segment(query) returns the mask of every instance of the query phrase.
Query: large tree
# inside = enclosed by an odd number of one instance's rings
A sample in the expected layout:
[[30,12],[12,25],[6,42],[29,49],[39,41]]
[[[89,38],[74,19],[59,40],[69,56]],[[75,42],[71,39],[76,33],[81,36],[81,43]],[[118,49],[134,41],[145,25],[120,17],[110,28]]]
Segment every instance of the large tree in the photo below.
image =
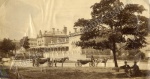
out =
[[76,45],[83,47],[81,48],[88,48],[88,47],[101,50],[108,49],[112,50],[112,54],[113,53],[115,67],[118,67],[116,53],[117,49],[118,51],[117,44],[123,43],[125,46],[123,47],[127,50],[134,49],[139,49],[145,46],[146,45],[145,36],[148,35],[148,18],[147,18],[144,16],[142,16],[142,12],[146,10],[145,9],[142,5],[136,4],[128,4],[124,5],[120,0],[102,0],[98,3],[95,3],[95,4],[91,6],[92,10],[91,14],[92,18],[90,19],[83,19],[85,18],[78,19],[78,21],[73,25],[76,27],[81,27],[83,28],[81,38],[80,37],[81,41]]
[[12,51],[15,50],[16,45],[15,44],[15,43],[12,42],[12,40],[4,38],[2,42],[1,41],[0,49],[1,51],[8,54],[12,49]]
[[26,36],[27,37],[23,37],[20,41],[20,45],[26,49],[26,50],[30,48],[29,43],[29,38]]

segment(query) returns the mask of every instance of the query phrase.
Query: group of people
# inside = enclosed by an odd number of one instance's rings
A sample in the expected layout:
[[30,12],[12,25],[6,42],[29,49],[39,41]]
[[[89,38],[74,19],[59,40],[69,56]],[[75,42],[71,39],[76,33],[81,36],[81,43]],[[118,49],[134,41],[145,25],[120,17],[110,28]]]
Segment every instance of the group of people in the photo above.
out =
[[139,66],[138,66],[136,61],[134,61],[134,65],[130,67],[127,63],[127,61],[123,62],[126,64],[120,67],[121,69],[125,69],[124,70],[126,74],[126,75],[130,77],[131,76],[137,76],[141,75],[141,70],[140,72]]

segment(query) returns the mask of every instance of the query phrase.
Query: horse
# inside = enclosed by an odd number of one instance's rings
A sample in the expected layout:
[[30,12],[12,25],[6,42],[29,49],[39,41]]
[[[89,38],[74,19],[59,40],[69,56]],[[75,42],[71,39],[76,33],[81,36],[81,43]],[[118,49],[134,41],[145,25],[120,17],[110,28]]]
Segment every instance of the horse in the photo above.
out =
[[97,67],[99,63],[104,63],[104,64],[106,68],[106,64],[109,58],[106,58],[100,59],[99,58],[95,60],[96,65]]
[[41,65],[46,63],[47,61],[49,66],[50,62],[51,64],[50,58],[45,58],[47,59],[43,58],[41,59],[39,58],[35,58],[37,59],[33,59],[33,66],[37,66],[38,67],[41,63]]
[[62,67],[63,67],[63,63],[67,60],[69,60],[69,57],[65,57],[63,58],[56,58],[54,59],[55,67],[57,67],[57,63],[62,63]]
[[[37,58],[34,60],[33,58],[33,66],[36,65],[34,66],[39,67],[39,65],[42,65],[46,63],[47,62],[49,67],[50,63],[51,64],[50,58],[43,59]],[[43,67],[42,66],[41,71],[43,71]]]

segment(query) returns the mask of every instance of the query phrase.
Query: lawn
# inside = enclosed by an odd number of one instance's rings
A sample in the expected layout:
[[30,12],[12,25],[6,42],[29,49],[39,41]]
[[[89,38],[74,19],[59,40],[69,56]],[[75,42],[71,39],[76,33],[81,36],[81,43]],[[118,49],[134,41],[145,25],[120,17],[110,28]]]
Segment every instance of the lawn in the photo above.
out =
[[[142,70],[142,72],[141,76],[137,77],[132,77],[130,78],[126,76],[122,70],[118,72],[115,71],[110,68],[94,67],[67,67],[61,68],[63,67],[56,67],[58,68],[52,67],[46,68],[46,71],[41,72],[41,69],[39,68],[33,68],[29,67],[31,68],[20,68],[19,70],[20,76],[24,79],[122,79],[120,78],[125,79],[150,79],[150,71],[146,70]],[[16,79],[16,77],[11,71],[10,75],[11,79]]]

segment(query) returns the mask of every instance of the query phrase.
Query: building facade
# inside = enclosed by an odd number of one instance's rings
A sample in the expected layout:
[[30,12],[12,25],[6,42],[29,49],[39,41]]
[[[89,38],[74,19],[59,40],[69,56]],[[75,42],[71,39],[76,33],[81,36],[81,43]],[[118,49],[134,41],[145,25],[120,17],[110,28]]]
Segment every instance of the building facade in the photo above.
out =
[[75,60],[83,58],[86,58],[86,55],[82,54],[82,50],[81,47],[76,46],[76,41],[77,43],[80,39],[81,33],[82,32],[78,29],[76,27],[74,33],[71,33],[67,34],[67,27],[63,27],[65,28],[61,31],[60,31],[57,29],[56,31],[55,28],[52,28],[52,31],[45,31],[43,34],[42,31],[40,31],[36,38],[29,39],[30,47],[31,54],[32,53],[38,53],[36,52],[42,53],[45,58],[49,58],[48,57],[52,58],[56,58],[69,57],[70,60]]
[[37,39],[35,38],[30,38],[29,41],[29,46],[30,48],[38,46],[37,45]]

